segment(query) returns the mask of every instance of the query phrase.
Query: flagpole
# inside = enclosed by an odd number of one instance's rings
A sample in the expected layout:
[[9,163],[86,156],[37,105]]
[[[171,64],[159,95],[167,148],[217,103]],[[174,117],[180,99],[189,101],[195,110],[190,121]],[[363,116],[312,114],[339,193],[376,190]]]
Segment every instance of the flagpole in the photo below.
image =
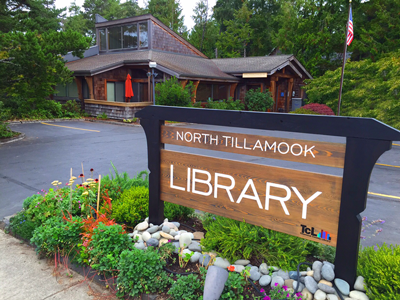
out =
[[339,94],[338,107],[337,112],[337,116],[340,116],[340,112],[342,93],[343,82],[344,76],[344,72],[346,60],[347,44],[347,40],[349,24],[350,14],[351,4],[352,0],[349,0],[348,20],[347,23],[346,30],[344,47],[343,60],[342,67],[341,78]]

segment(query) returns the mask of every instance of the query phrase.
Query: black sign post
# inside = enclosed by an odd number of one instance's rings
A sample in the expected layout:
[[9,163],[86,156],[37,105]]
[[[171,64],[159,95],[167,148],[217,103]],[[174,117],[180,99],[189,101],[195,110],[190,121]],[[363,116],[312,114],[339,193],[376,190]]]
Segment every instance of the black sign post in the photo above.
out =
[[151,223],[160,224],[164,217],[163,213],[164,205],[160,197],[160,154],[165,145],[161,143],[161,128],[165,120],[222,126],[303,133],[346,137],[346,145],[343,176],[336,250],[335,265],[336,277],[343,279],[353,285],[356,277],[357,263],[361,229],[362,224],[360,214],[365,210],[366,206],[370,176],[377,159],[386,151],[390,150],[393,141],[400,141],[400,131],[374,119],[327,116],[305,115],[215,110],[158,106],[149,106],[137,113],[146,134],[148,147],[148,164],[150,173],[149,217]]

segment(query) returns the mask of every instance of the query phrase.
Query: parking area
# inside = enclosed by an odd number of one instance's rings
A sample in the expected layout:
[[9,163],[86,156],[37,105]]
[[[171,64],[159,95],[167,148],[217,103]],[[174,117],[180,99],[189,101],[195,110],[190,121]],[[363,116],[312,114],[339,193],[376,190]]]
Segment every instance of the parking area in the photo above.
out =
[[[64,183],[68,181],[71,167],[75,176],[81,173],[81,163],[87,173],[93,167],[95,176],[109,174],[112,162],[119,172],[127,172],[131,177],[143,170],[147,170],[147,148],[146,139],[143,129],[139,126],[122,126],[95,122],[69,121],[70,122],[15,124],[11,126],[13,130],[25,133],[25,139],[11,143],[0,145],[0,218],[13,214],[22,208],[23,199],[43,189],[50,189],[52,180],[58,180]],[[397,224],[397,216],[400,211],[400,145],[395,144],[392,150],[387,152],[380,158],[372,173],[371,177],[367,207],[362,215],[367,217],[369,221],[382,219],[386,221],[384,225],[380,225],[384,230],[377,236],[362,240],[362,245],[371,245],[384,242],[400,244],[400,231]],[[255,163],[266,163],[278,166],[285,167],[285,162],[248,157],[248,161]],[[341,170],[333,168],[327,168],[321,171],[340,176]],[[374,225],[366,230],[366,236],[371,236],[379,227]],[[176,150],[191,152],[196,150],[175,146]],[[228,153],[217,153],[220,157],[235,159]],[[207,126],[207,129],[220,130],[215,127]],[[335,137],[329,141],[340,142]],[[318,169],[307,170],[322,172]],[[188,125],[193,128],[197,125]],[[267,132],[272,135],[277,133]]]

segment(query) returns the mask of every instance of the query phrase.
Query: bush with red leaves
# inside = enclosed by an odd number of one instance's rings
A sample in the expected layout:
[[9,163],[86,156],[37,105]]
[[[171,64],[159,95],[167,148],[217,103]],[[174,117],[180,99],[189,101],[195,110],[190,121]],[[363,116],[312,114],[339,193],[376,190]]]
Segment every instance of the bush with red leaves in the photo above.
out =
[[326,105],[324,104],[315,103],[311,103],[301,107],[301,108],[311,110],[318,113],[322,115],[335,115],[332,109]]

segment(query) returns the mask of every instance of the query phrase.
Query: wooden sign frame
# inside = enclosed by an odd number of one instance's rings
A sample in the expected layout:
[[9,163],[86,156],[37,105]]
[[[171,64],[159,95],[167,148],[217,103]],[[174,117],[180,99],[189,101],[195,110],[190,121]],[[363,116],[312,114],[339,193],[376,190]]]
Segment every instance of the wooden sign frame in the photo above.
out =
[[383,153],[391,149],[393,141],[400,141],[400,131],[374,119],[310,115],[232,111],[160,106],[150,106],[136,113],[147,136],[148,156],[148,165],[150,172],[149,216],[150,222],[157,224],[162,222],[164,215],[164,202],[160,200],[161,190],[161,157],[164,150],[164,143],[163,131],[165,120],[183,122],[231,127],[259,129],[346,137],[345,152],[338,223],[335,264],[335,270],[336,276],[345,280],[352,285],[355,281],[356,275],[361,228],[362,224],[360,214],[366,207],[370,175],[377,160]]

